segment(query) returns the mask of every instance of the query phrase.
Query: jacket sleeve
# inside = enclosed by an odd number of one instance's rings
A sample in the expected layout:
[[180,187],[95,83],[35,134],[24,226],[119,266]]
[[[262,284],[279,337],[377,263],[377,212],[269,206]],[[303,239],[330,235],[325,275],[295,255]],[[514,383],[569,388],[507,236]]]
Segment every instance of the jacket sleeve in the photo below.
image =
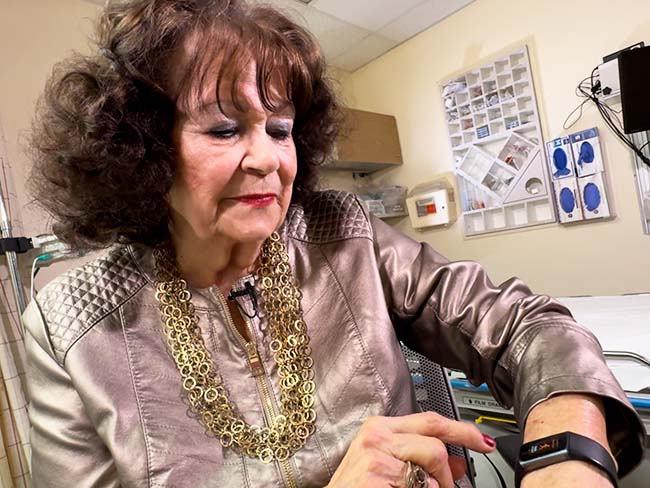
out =
[[33,488],[82,487],[112,488],[120,486],[115,466],[110,453],[98,435],[88,416],[70,377],[63,366],[58,362],[50,341],[47,326],[35,300],[30,303],[23,316],[23,321],[26,327],[27,381],[29,399],[29,416],[31,424],[32,466],[32,484]]
[[463,371],[474,385],[486,382],[495,399],[505,407],[514,406],[515,416],[523,426],[531,407],[555,394],[570,392],[595,394],[603,397],[610,445],[618,463],[620,476],[630,471],[642,459],[645,436],[643,424],[605,362],[600,345],[592,333],[575,322],[567,309],[551,297],[533,294],[521,280],[513,278],[498,286],[492,284],[483,268],[474,262],[450,262],[423,243],[416,242],[371,216],[375,248],[385,294],[397,335],[406,345],[445,367]]

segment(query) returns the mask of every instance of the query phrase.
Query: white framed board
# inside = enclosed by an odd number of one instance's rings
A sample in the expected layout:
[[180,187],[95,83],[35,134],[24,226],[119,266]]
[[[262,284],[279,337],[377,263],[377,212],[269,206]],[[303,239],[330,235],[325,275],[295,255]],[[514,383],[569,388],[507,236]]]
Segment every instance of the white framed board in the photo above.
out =
[[460,210],[463,217],[463,232],[466,237],[556,222],[554,197],[547,168],[540,122],[527,47],[520,49],[482,64],[444,82],[441,87],[446,121],[460,197]]

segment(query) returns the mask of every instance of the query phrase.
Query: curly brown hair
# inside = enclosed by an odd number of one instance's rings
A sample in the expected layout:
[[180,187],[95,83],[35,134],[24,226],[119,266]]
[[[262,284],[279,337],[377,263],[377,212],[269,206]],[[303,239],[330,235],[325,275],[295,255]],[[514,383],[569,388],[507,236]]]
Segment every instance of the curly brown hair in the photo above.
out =
[[[39,104],[30,141],[34,163],[30,187],[37,200],[55,219],[54,230],[60,238],[79,249],[103,248],[116,243],[140,243],[154,247],[168,237],[169,210],[166,198],[175,174],[175,151],[172,141],[172,131],[179,104],[189,103],[197,95],[217,55],[221,61],[215,89],[218,97],[223,73],[242,73],[251,62],[256,63],[258,88],[264,107],[274,110],[269,84],[279,75],[296,112],[293,133],[299,165],[293,188],[293,203],[303,203],[315,189],[317,167],[330,153],[340,128],[341,109],[325,71],[325,63],[319,47],[311,35],[280,12],[267,5],[249,4],[244,0],[133,0],[108,6],[100,20],[97,31],[98,54],[91,56],[76,55],[56,66]],[[178,70],[178,63],[182,63],[183,77],[172,86],[170,79],[171,68]],[[239,89],[235,78],[233,93]]]

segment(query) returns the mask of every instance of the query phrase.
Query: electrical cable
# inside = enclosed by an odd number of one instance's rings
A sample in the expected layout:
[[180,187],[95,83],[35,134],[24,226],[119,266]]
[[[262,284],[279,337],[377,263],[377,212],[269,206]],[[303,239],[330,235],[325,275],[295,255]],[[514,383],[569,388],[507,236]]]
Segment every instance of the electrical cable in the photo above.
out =
[[[584,99],[579,106],[574,109],[565,120],[563,127],[567,129],[574,125],[581,117],[584,105],[590,101],[594,103],[604,121],[617,138],[626,146],[636,154],[643,163],[650,167],[650,158],[644,155],[641,148],[638,148],[622,130],[622,124],[618,115],[622,112],[614,110],[614,109],[599,99],[596,95],[601,87],[600,81],[595,79],[595,74],[599,67],[595,67],[592,71],[590,76],[582,80],[576,87],[576,95]],[[567,126],[568,121],[574,113],[580,109],[580,114],[571,124]]]
[[32,262],[30,278],[30,296],[29,294],[30,301],[35,299],[35,294],[34,292],[35,288],[34,283],[35,285],[35,278],[38,271],[38,268],[36,268],[36,265],[41,258],[41,256],[37,256]]
[[49,261],[53,259],[53,255],[50,253],[46,253],[38,255],[33,261],[31,267],[30,282],[30,300],[34,300],[35,296],[38,292],[38,290],[35,290],[35,279],[40,270],[40,267],[36,267],[36,264],[40,261]]
[[[585,104],[589,102],[589,100],[584,100],[568,115],[564,122],[563,127],[566,130],[570,129],[582,116],[583,112],[583,108]],[[577,118],[572,123],[567,126],[567,123],[573,114],[577,112],[579,110],[581,111],[580,112]]]
[[[585,99],[568,115],[564,122],[563,127],[566,130],[570,129],[582,117],[584,105],[590,101],[589,99]],[[593,70],[590,77],[585,78],[580,82],[576,88],[576,96],[581,97],[581,95],[578,91],[579,87],[583,86],[584,83],[588,80],[593,79]],[[580,113],[576,120],[567,126],[568,121],[574,113],[580,109]]]
[[[243,290],[231,290],[231,291],[227,298],[230,301],[234,301],[241,313],[250,319],[252,319],[258,316],[258,305],[255,290],[252,284],[247,281]],[[252,305],[253,309],[253,315],[249,314],[245,308],[241,305],[237,299],[237,297],[241,297],[247,295],[248,295]]]
[[507,485],[500,471],[492,460],[487,455],[487,454],[483,453],[483,454],[493,468],[496,473],[499,480],[500,486],[503,488],[507,488]]

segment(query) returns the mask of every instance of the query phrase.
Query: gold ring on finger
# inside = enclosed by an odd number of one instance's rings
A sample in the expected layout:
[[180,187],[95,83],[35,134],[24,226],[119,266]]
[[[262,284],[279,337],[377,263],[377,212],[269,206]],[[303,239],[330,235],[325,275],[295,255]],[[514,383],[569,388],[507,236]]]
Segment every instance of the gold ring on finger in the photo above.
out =
[[407,461],[406,480],[406,488],[427,488],[428,486],[429,475],[422,467],[417,464]]

